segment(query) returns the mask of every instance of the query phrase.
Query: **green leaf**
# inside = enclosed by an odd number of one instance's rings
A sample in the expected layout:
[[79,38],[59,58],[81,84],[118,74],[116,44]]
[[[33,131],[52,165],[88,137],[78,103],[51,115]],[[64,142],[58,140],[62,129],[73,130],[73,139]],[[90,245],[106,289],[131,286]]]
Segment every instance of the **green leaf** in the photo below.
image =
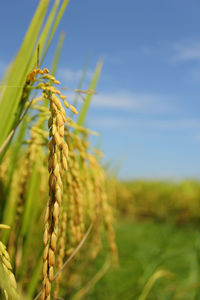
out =
[[69,2],[69,0],[64,0],[60,8],[55,20],[49,37],[45,48],[42,56],[41,62],[43,62],[43,61],[45,57],[52,40],[56,30],[60,22],[62,17]]
[[[81,90],[83,85],[84,80],[86,76],[87,71],[90,59],[90,55],[88,55],[87,59],[84,65],[82,72],[77,88]],[[76,107],[78,103],[79,95],[80,94],[76,93],[75,96],[73,103],[73,106]],[[72,119],[73,113],[73,112],[70,112],[70,116]]]
[[40,46],[40,51],[43,51],[45,46],[46,45],[49,34],[51,34],[50,31],[52,27],[54,19],[56,15],[57,10],[60,2],[60,0],[55,0],[54,4],[45,25],[43,30],[39,38],[38,42]]
[[65,36],[65,32],[61,32],[59,38],[56,50],[54,57],[54,58],[51,68],[51,73],[54,77],[55,76],[58,64],[58,63],[60,56],[61,50],[64,42]]
[[17,111],[23,90],[23,87],[26,79],[25,72],[27,70],[32,54],[34,48],[46,13],[49,0],[41,0],[27,32],[25,36],[24,40],[15,60],[11,68],[10,75],[7,81],[7,85],[3,94],[0,104],[0,118],[1,122],[0,133],[0,146],[8,135],[12,129],[13,125],[16,121],[16,115],[18,115]]
[[[85,100],[80,113],[77,122],[78,125],[83,126],[85,121],[90,104],[92,98],[92,94],[90,94],[86,96]],[[93,77],[90,84],[89,89],[91,91],[95,91],[101,71],[103,63],[103,62],[101,59],[97,64]]]

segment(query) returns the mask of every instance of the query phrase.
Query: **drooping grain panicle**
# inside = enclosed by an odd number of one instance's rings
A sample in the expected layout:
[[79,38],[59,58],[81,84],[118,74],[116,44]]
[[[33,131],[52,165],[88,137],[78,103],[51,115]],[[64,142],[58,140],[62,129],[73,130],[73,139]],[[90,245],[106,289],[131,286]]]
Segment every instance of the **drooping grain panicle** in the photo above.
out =
[[94,245],[97,245],[94,249],[93,255],[94,259],[98,253],[101,244],[99,236],[100,236],[99,230],[99,219],[102,214],[104,220],[107,232],[109,246],[112,256],[114,265],[118,265],[118,254],[115,237],[115,233],[113,225],[114,222],[113,215],[111,208],[108,202],[107,196],[105,188],[106,188],[105,174],[102,168],[99,164],[94,155],[89,154],[88,157],[93,169],[92,173],[93,179],[94,190],[96,202],[95,207],[95,227],[96,233],[94,236]]
[[69,158],[70,156],[69,163],[69,172],[71,173],[72,179],[72,187],[74,200],[75,210],[75,222],[76,234],[76,238],[77,244],[81,239],[83,235],[84,229],[83,205],[83,188],[80,174],[80,170],[77,160],[76,162],[76,158],[73,147],[72,148],[72,143],[69,142],[70,145],[69,150]]
[[15,277],[12,271],[12,266],[10,262],[10,257],[8,253],[4,244],[0,241],[0,284],[5,294],[5,298],[6,297],[13,300],[15,299],[19,299],[19,296],[17,292],[17,286],[16,282]]
[[[56,269],[59,270],[60,270],[63,265],[63,261],[65,256],[66,235],[67,217],[66,209],[65,211],[64,208],[62,208],[60,224],[59,235],[58,248],[56,260]],[[60,286],[61,274],[59,274],[56,278],[56,284],[55,288],[54,297],[57,298],[58,296]]]
[[12,188],[15,189],[16,193],[16,205],[15,218],[14,218],[8,243],[9,244],[8,248],[10,252],[11,256],[11,258],[15,260],[15,264],[14,269],[16,268],[16,257],[19,257],[16,255],[17,249],[17,237],[19,234],[19,230],[21,223],[21,217],[23,213],[25,197],[26,193],[26,185],[27,183],[30,170],[29,161],[29,149],[26,149],[25,153],[21,156],[20,164],[16,167],[18,167],[18,174],[17,178],[13,177],[13,181]]
[[70,132],[66,129],[65,134],[69,147],[69,164],[67,180],[68,181],[69,203],[69,213],[71,216],[69,223],[69,225],[71,232],[70,237],[70,241],[71,247],[67,250],[69,255],[76,243],[79,243],[83,236],[85,226],[84,221],[83,200],[84,202],[83,195],[83,183],[81,179],[80,166],[78,162],[76,157],[74,145]]
[[[16,206],[16,213],[14,223],[11,232],[9,242],[9,250],[11,251],[12,255],[15,259],[14,269],[18,269],[21,264],[21,245],[22,241],[20,237],[23,220],[26,216],[25,210],[27,207],[26,198],[30,183],[31,177],[33,172],[33,168],[38,160],[38,156],[40,155],[41,149],[42,137],[42,133],[44,136],[44,132],[40,132],[38,128],[39,122],[37,122],[32,128],[30,134],[30,139],[26,141],[27,147],[24,153],[21,157],[22,158],[20,163],[19,170],[18,196]],[[36,168],[40,168],[39,164],[37,164]]]
[[75,247],[76,241],[76,236],[75,217],[75,213],[74,196],[72,184],[72,175],[68,171],[66,175],[66,180],[68,192],[68,225],[69,237],[66,252],[67,256],[71,255]]
[[[64,139],[64,125],[66,120],[65,111],[59,99],[56,94],[61,95],[60,91],[46,83],[45,85],[40,85],[43,91],[43,95],[49,102],[50,112],[50,116],[48,124],[49,130],[49,158],[48,162],[49,178],[49,199],[45,219],[45,228],[43,241],[45,246],[43,257],[43,284],[42,299],[50,299],[51,291],[51,284],[53,280],[54,273],[56,246],[58,236],[59,216],[62,199],[63,187],[62,179],[63,173],[67,168],[68,147]],[[56,80],[51,76],[46,75],[42,78],[54,81]]]
[[94,227],[94,232],[92,242],[93,246],[92,253],[91,255],[93,260],[96,258],[102,246],[101,237],[100,226],[101,228],[101,193],[100,184],[98,176],[98,171],[96,161],[92,155],[88,154],[88,159],[90,163],[91,167],[91,168],[92,188],[94,205],[94,213],[93,217]]
[[88,134],[85,132],[82,133],[81,138],[79,135],[72,133],[74,132],[69,132],[69,136],[70,134],[72,141],[73,139],[74,148],[79,151],[80,159],[80,174],[83,187],[84,187],[83,194],[84,201],[83,202],[83,208],[85,216],[85,222],[88,218],[91,222],[93,220],[92,215],[93,217],[93,208],[94,210],[93,203],[92,192],[93,188],[92,179],[90,175],[89,166],[87,160],[88,144],[86,139]]

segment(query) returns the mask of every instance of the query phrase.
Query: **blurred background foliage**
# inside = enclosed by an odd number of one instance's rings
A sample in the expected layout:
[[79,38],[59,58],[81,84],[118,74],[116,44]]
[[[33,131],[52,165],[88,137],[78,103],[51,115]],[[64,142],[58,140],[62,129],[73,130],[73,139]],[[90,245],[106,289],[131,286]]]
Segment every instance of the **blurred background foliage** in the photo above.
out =
[[[112,177],[109,182],[110,187],[114,186],[110,194],[110,198],[115,209],[117,244],[119,251],[119,256],[120,268],[117,270],[110,270],[96,285],[85,299],[111,299],[116,300],[122,297],[128,299],[152,299],[163,300],[174,299],[195,300],[200,299],[200,217],[200,182],[196,180],[185,180],[180,182],[170,181],[153,181],[139,180],[124,182],[120,182]],[[100,266],[106,254],[105,249],[95,264],[96,270]]]

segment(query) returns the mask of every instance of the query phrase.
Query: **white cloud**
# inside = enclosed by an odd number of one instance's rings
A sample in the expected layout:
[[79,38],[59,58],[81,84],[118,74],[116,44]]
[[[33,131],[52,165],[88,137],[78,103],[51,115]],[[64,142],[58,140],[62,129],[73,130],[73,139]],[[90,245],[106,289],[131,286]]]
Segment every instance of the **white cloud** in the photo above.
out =
[[90,118],[90,122],[92,126],[107,127],[112,128],[116,128],[116,127],[124,129],[125,128],[129,128],[132,130],[133,128],[142,129],[148,129],[175,130],[200,130],[200,120],[186,119],[178,119],[180,120],[172,119],[174,120],[168,119],[162,120],[152,119],[134,118],[116,117],[112,115],[104,117],[102,115],[100,119],[100,117]]
[[175,43],[172,46],[175,52],[174,56],[172,57],[172,61],[178,62],[179,61],[187,61],[196,60],[200,60],[200,41],[195,41],[187,40],[187,41]]
[[116,110],[120,110],[130,112],[142,113],[147,114],[155,114],[172,113],[177,111],[177,108],[172,102],[174,103],[174,99],[165,95],[156,94],[150,93],[139,93],[121,92],[111,94],[100,94],[94,95],[92,102],[92,106],[98,108],[102,108]]
[[[68,68],[62,68],[58,70],[58,77],[62,79],[62,81],[66,82],[78,81],[81,77],[83,71],[81,70],[75,70]],[[85,78],[87,79],[91,79],[93,75],[93,74],[92,70],[87,70],[86,73]]]

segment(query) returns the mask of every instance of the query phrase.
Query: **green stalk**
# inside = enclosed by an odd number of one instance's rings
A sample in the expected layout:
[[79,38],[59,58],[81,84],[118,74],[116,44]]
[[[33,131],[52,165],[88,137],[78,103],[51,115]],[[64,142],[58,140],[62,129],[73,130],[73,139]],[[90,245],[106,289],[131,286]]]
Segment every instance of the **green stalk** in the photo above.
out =
[[[90,94],[85,97],[85,100],[80,113],[77,122],[78,125],[83,126],[86,118],[89,107],[91,102],[92,96],[92,94]],[[101,59],[97,64],[94,74],[89,87],[89,90],[94,91],[95,91],[101,71],[103,63],[103,62]]]

